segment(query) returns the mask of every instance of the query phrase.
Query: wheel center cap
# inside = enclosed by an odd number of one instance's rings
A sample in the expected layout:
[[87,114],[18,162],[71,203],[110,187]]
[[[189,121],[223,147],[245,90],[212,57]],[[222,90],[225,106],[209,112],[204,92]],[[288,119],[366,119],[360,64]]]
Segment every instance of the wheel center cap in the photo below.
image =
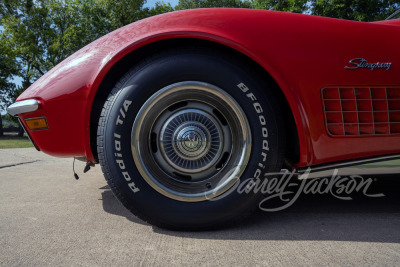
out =
[[171,167],[182,172],[191,173],[200,172],[209,168],[217,161],[221,153],[221,149],[223,145],[222,132],[215,119],[209,113],[196,109],[185,109],[173,114],[164,124],[160,133],[159,146],[162,154]]
[[203,130],[198,126],[194,123],[190,123],[189,126],[183,127],[178,128],[177,135],[176,133],[174,142],[175,142],[180,153],[181,153],[187,157],[196,157],[203,153],[207,146],[207,137]]

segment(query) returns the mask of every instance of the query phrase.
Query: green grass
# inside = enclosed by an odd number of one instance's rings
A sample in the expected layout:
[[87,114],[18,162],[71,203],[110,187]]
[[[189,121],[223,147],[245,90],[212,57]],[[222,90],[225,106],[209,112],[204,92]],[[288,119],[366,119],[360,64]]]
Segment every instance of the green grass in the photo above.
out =
[[30,141],[27,137],[7,136],[2,136],[4,137],[0,137],[0,149],[17,148],[26,148],[33,147],[32,143]]

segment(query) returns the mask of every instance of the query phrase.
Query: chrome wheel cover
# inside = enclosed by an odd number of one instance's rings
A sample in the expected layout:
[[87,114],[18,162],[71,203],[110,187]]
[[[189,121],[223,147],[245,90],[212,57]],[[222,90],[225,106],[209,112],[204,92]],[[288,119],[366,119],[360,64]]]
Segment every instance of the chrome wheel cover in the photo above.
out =
[[249,159],[251,150],[251,134],[249,124],[243,110],[231,96],[221,89],[213,85],[201,82],[188,81],[173,84],[158,91],[147,100],[138,113],[133,124],[131,136],[132,155],[136,166],[144,180],[154,189],[165,196],[176,200],[190,202],[206,200],[221,195],[232,187],[238,180],[244,171]]

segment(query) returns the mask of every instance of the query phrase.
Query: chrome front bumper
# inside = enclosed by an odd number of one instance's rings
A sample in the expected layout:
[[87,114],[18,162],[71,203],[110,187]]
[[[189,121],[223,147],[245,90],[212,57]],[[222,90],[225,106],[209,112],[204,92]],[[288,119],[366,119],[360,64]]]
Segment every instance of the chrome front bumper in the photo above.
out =
[[13,116],[23,113],[31,112],[36,111],[39,107],[40,103],[38,100],[32,99],[27,99],[29,100],[25,100],[17,102],[11,105],[7,108],[7,112]]
[[[15,116],[19,114],[31,112],[35,111],[39,108],[40,102],[40,101],[33,99],[29,99],[27,100],[19,101],[11,105],[7,108],[7,111],[10,115]],[[30,135],[28,130],[26,129],[24,125],[20,119],[18,119],[22,127],[30,140],[34,146],[39,152],[40,150]]]

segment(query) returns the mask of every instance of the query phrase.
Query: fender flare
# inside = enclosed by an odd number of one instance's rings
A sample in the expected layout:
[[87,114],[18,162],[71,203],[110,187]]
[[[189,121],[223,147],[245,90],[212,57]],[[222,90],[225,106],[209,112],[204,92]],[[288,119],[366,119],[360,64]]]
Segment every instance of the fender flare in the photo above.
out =
[[295,86],[286,82],[284,73],[279,72],[265,60],[260,58],[254,53],[238,42],[229,37],[202,32],[194,31],[176,31],[174,32],[164,32],[144,37],[132,43],[128,46],[120,50],[112,56],[103,58],[103,64],[98,70],[92,83],[91,89],[88,95],[88,103],[85,113],[85,139],[84,141],[87,161],[95,161],[93,153],[90,144],[90,120],[92,107],[96,94],[101,83],[113,66],[125,57],[140,48],[162,41],[174,39],[200,39],[219,44],[232,49],[238,52],[253,61],[265,70],[274,80],[282,91],[288,102],[296,124],[298,134],[300,150],[300,159],[297,165],[304,165],[311,161],[312,149],[307,116],[299,97],[295,90]]

